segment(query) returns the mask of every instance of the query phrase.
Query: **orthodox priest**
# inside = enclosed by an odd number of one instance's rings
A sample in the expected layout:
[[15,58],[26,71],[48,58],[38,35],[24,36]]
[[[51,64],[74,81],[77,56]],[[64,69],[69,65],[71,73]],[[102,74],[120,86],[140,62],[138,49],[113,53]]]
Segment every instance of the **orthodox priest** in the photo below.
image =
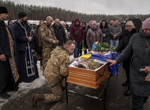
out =
[[24,12],[20,12],[18,15],[19,19],[20,20],[16,21],[13,27],[13,35],[15,38],[16,54],[16,63],[19,75],[20,75],[19,82],[19,83],[22,82],[31,82],[37,78],[39,77],[38,74],[38,72],[36,64],[34,61],[32,54],[31,46],[32,36],[31,38],[32,34],[31,29],[27,23],[27,14]]
[[15,52],[14,49],[14,38],[13,38],[10,30],[6,24],[5,24],[4,20],[7,20],[9,16],[8,13],[7,8],[0,6],[0,98],[7,99],[11,96],[5,92],[7,91],[14,90],[18,90],[18,86],[17,85],[19,84],[15,83],[18,81],[19,77],[19,75],[16,67],[14,53]]

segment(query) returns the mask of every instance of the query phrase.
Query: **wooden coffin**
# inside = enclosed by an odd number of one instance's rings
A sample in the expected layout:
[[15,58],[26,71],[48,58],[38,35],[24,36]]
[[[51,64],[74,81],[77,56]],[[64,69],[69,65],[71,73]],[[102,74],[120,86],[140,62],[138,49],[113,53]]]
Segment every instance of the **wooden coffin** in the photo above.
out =
[[108,76],[109,76],[109,74],[108,63],[107,63],[104,65],[99,69],[95,71],[91,70],[84,69],[71,67],[67,67],[69,68],[69,73],[67,81],[69,83],[75,84],[91,88],[96,89],[98,88],[100,83]]

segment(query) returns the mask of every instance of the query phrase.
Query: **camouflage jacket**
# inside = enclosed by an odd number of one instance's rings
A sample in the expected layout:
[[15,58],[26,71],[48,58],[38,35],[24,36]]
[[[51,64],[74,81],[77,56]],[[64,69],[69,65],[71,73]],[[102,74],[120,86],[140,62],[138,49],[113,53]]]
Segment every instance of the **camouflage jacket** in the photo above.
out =
[[68,75],[68,67],[70,62],[69,59],[69,54],[67,50],[63,47],[61,47],[57,46],[51,53],[51,58],[48,60],[47,65],[44,72],[45,79],[51,81],[51,82],[55,82],[55,83],[60,80],[61,80],[62,76],[64,76]]
[[46,24],[44,24],[38,29],[39,39],[39,45],[41,48],[41,44],[43,48],[48,47],[52,47],[53,44],[54,46],[53,41],[53,40],[57,40],[56,36],[55,35],[54,30],[52,26],[50,26],[50,30]]

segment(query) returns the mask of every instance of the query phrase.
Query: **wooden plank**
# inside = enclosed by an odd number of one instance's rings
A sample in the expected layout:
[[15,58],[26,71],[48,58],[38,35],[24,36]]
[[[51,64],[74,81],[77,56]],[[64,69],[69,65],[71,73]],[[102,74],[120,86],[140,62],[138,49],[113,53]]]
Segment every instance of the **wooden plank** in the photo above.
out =
[[91,81],[83,80],[72,77],[68,77],[68,80],[72,81],[71,80],[75,81],[79,83],[85,83],[90,84],[96,86],[96,82],[95,81]]
[[96,77],[96,74],[91,74],[83,72],[82,73],[80,72],[73,71],[69,71],[69,74],[79,75],[86,76],[88,75],[90,77]]
[[96,82],[96,77],[88,77],[88,75],[86,76],[77,75],[69,74],[69,77],[72,77],[83,80],[86,80],[89,81],[87,80],[92,81]]

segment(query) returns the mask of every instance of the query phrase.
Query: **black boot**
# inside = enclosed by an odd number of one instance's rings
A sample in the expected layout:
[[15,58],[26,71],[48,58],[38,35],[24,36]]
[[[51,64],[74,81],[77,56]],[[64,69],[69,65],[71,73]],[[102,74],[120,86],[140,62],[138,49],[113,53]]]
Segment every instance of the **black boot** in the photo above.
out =
[[7,99],[11,97],[10,95],[5,92],[4,92],[0,94],[0,97],[4,99]]
[[128,96],[132,94],[130,90],[129,89],[123,94],[126,96]]
[[129,82],[127,81],[123,83],[122,86],[128,86]]

